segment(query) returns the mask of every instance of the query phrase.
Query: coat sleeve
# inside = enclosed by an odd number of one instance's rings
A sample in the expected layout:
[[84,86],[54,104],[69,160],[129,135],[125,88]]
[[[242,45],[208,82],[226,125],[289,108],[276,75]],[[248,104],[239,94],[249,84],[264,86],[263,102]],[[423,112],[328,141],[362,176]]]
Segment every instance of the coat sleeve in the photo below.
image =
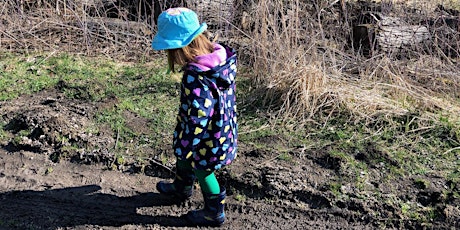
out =
[[209,123],[214,112],[214,108],[216,101],[213,97],[211,91],[207,85],[202,81],[202,77],[191,74],[186,71],[183,76],[182,87],[181,107],[185,110],[181,118],[181,123],[184,125],[182,130],[179,134],[178,142],[175,146],[180,148],[186,159],[192,157],[193,153],[197,151],[203,138],[207,135]]

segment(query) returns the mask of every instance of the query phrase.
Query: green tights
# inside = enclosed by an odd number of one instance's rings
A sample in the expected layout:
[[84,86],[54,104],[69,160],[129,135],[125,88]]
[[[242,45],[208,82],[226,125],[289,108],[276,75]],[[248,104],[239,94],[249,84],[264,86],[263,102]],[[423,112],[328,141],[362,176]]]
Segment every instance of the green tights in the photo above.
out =
[[192,168],[190,162],[183,160],[181,160],[177,159],[177,167],[183,169],[188,170],[192,169],[195,175],[203,192],[209,194],[219,194],[220,192],[220,186],[215,175],[213,171],[199,170],[193,169]]

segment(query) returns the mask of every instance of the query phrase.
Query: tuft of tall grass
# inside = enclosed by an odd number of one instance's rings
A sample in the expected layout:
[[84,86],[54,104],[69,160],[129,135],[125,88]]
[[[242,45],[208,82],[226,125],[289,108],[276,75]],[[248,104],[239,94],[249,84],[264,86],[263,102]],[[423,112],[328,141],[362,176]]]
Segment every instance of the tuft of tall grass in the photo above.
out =
[[68,0],[64,1],[50,1],[44,0],[36,1],[24,0],[20,1],[14,0],[5,0],[0,3],[0,17],[2,21],[0,37],[0,46],[2,50],[11,50],[26,53],[41,51],[64,52],[83,53],[87,55],[104,55],[131,60],[135,57],[145,57],[147,53],[151,52],[149,41],[153,30],[151,25],[144,21],[129,21],[121,16],[112,18],[108,16],[108,11],[123,11],[114,5],[115,9],[105,8],[102,4],[106,1],[99,1],[95,0],[89,1]]
[[262,104],[268,107],[278,108],[281,115],[295,117],[311,117],[320,109],[330,104],[334,104],[339,101],[325,101],[329,94],[328,85],[329,80],[328,71],[321,58],[315,45],[320,34],[313,31],[309,21],[303,21],[305,12],[305,5],[300,1],[258,1],[251,13],[253,20],[252,25],[254,29],[250,34],[251,40],[249,47],[253,56],[251,57],[254,76],[254,84],[265,89],[260,91],[263,95],[255,95],[263,99]]
[[[417,53],[413,59],[402,59],[397,57],[396,53],[376,53],[366,58],[347,44],[354,16],[346,12],[355,1],[344,1],[345,5],[337,5],[338,1],[266,0],[268,1],[256,1],[253,6],[246,9],[251,17],[244,18],[249,29],[243,33],[250,39],[245,46],[249,50],[249,62],[253,72],[252,83],[256,89],[253,96],[259,98],[265,107],[277,111],[280,117],[288,117],[302,120],[321,117],[326,120],[333,114],[342,110],[355,115],[352,119],[359,120],[372,120],[383,114],[399,116],[414,110],[420,110],[432,113],[448,112],[454,114],[458,112],[460,108],[458,99],[460,82],[456,74],[460,69],[455,60],[447,59],[438,52],[426,53]],[[395,4],[385,5],[391,8],[399,7]]]

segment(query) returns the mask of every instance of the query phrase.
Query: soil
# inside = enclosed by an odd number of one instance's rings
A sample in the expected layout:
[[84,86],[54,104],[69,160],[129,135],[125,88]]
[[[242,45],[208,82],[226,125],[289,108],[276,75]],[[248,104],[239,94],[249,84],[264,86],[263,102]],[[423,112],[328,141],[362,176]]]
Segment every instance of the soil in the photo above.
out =
[[[12,101],[0,102],[0,116],[6,123],[6,132],[12,135],[9,141],[0,144],[0,229],[150,229],[193,228],[181,217],[189,210],[202,207],[202,199],[198,184],[192,199],[178,205],[174,200],[159,194],[154,187],[159,180],[171,180],[173,176],[168,167],[162,165],[153,159],[142,166],[127,162],[111,167],[114,157],[111,153],[116,142],[116,134],[102,126],[97,134],[88,134],[87,130],[90,126],[95,113],[102,108],[113,106],[116,98],[96,103],[83,100],[70,100],[61,95],[62,88],[57,88],[22,97]],[[458,227],[459,209],[460,200],[443,196],[442,189],[446,182],[434,176],[422,179],[430,182],[430,188],[413,182],[413,177],[403,181],[383,181],[381,174],[383,170],[375,160],[381,153],[369,145],[369,155],[362,154],[355,157],[372,166],[369,175],[371,189],[382,191],[382,197],[398,192],[398,196],[435,208],[443,215],[440,221],[433,220],[432,225],[423,225],[414,220],[401,218],[399,208],[389,203],[384,204],[371,196],[359,199],[355,196],[352,183],[343,185],[341,190],[349,199],[337,199],[328,186],[343,175],[340,159],[329,156],[327,149],[307,152],[301,146],[291,151],[292,159],[282,159],[278,153],[261,150],[248,143],[241,142],[238,158],[233,164],[218,173],[218,178],[227,190],[226,211],[227,221],[220,229],[422,229],[426,228],[447,229]],[[138,124],[140,129],[146,121],[130,114],[131,125]],[[270,137],[260,141],[268,145],[282,142],[282,138]],[[76,146],[86,146],[70,154],[68,143],[72,143]],[[21,136],[22,130],[29,130],[28,135]],[[386,158],[389,164],[398,164]],[[65,88],[65,83],[57,86]],[[165,145],[165,152],[169,151]]]
[[[163,165],[159,155],[171,153],[168,144],[159,149],[151,149],[153,156],[142,164],[131,159],[119,163],[113,151],[117,143],[117,135],[108,127],[98,127],[98,131],[90,131],[94,126],[95,114],[102,109],[116,106],[117,98],[110,98],[100,102],[89,102],[84,89],[72,88],[76,99],[68,99],[61,93],[69,87],[63,81],[55,88],[9,101],[0,101],[0,124],[6,123],[4,130],[10,137],[0,144],[0,230],[7,229],[196,229],[186,223],[182,215],[193,209],[202,207],[202,197],[197,184],[191,200],[178,204],[173,199],[160,195],[154,185],[161,180],[173,180],[172,165]],[[291,149],[288,155],[293,158],[283,158],[280,153],[263,150],[240,140],[238,157],[233,164],[218,172],[220,183],[227,188],[226,211],[226,223],[219,229],[460,229],[460,184],[458,179],[450,181],[439,175],[429,174],[415,178],[394,179],[386,177],[387,165],[398,167],[398,163],[370,143],[366,150],[354,155],[355,159],[367,165],[369,170],[365,172],[351,172],[344,168],[340,158],[332,156],[326,145],[324,149],[308,150],[303,146]],[[17,36],[10,40],[3,38],[3,46],[23,50],[32,50],[46,39],[46,43],[53,50],[68,44],[66,49],[83,53],[97,53],[93,46],[83,45],[88,43],[86,31],[78,40],[68,34],[77,27],[72,25],[63,31],[61,23],[52,23],[47,19],[37,18],[37,23],[30,23],[14,24],[9,14],[1,18],[10,32],[19,31]],[[148,120],[130,113],[123,114],[130,121],[125,125],[141,133],[149,133]],[[426,210],[425,217],[416,216],[408,218],[403,209],[403,204],[416,204],[419,209]],[[117,42],[125,40],[127,49],[133,48],[136,44],[144,50],[146,42],[134,35],[134,39],[120,37]],[[328,13],[333,16],[325,29],[333,37],[346,31],[337,31],[336,13]],[[144,31],[143,27],[138,28],[124,22],[114,21],[108,24],[124,31],[116,36],[125,34],[127,29]],[[257,140],[265,145],[283,144],[284,140],[280,137],[273,136]],[[105,36],[107,31],[106,27],[94,30],[96,41]],[[436,29],[437,34],[446,34],[450,36],[452,29]],[[350,7],[350,18],[354,18],[362,10],[360,6],[355,13]],[[48,23],[50,28],[36,30],[37,26]],[[445,47],[459,47],[445,40]],[[122,57],[129,60],[134,56],[129,53]],[[360,178],[360,184],[348,178]],[[128,53],[116,43],[116,48]],[[419,221],[427,216],[434,219]],[[152,32],[148,28],[145,37]],[[97,28],[99,23],[90,26]]]

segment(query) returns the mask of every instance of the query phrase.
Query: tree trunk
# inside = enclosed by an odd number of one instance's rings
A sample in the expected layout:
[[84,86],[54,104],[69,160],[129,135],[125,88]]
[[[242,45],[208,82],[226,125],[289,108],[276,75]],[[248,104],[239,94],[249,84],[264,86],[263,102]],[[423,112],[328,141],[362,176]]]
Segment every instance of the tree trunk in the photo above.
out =
[[369,14],[364,16],[370,18],[371,23],[355,25],[354,24],[352,34],[354,47],[359,49],[363,54],[368,55],[374,53],[378,50],[389,53],[398,52],[404,50],[416,51],[424,48],[424,42],[430,40],[431,36],[427,27],[420,25],[410,25],[406,23],[400,18],[383,16],[376,13],[367,13]]
[[379,30],[376,36],[377,43],[382,50],[386,52],[390,52],[399,49],[404,49],[406,48],[414,50],[420,49],[424,42],[429,40],[431,37],[427,27],[419,25],[409,25],[403,22],[401,19],[392,17],[383,17],[378,23]]

